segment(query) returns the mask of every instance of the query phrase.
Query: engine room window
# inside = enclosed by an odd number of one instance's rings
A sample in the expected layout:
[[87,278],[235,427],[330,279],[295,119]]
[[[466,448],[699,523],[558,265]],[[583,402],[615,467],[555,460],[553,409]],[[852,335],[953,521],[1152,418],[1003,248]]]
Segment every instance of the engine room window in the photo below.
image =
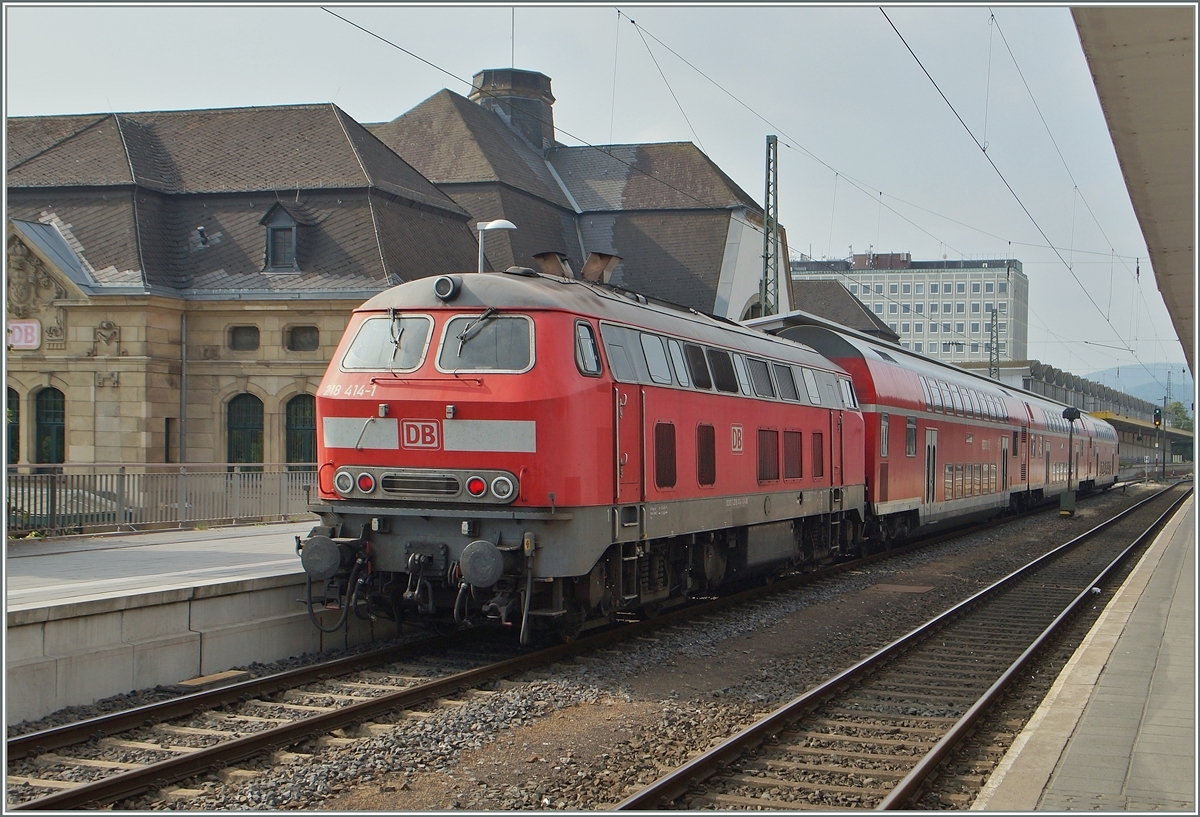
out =
[[675,427],[673,423],[660,422],[655,424],[655,478],[656,486],[661,489],[674,487],[676,483],[676,450]]
[[651,380],[660,384],[672,384],[673,380],[666,350],[664,349],[662,339],[656,336],[643,333],[641,337],[641,343],[646,359]]
[[688,368],[692,381],[698,389],[708,390],[712,388],[712,382],[705,359],[704,350],[699,346],[692,344],[684,344],[684,351]]
[[259,349],[259,330],[257,326],[235,326],[230,328],[229,333],[229,348],[236,351],[253,351]]
[[786,400],[798,402],[800,398],[792,375],[792,371],[790,367],[777,364],[773,364],[776,383],[778,384],[780,397]]
[[703,486],[712,486],[715,482],[715,429],[713,425],[701,424],[697,426],[697,476],[699,484]]
[[742,355],[734,354],[732,356],[739,382],[742,394],[748,396],[752,395],[749,376],[747,372],[746,363]]
[[286,348],[291,351],[315,351],[319,346],[319,330],[317,326],[309,326],[294,326],[287,329],[286,336]]
[[802,370],[802,374],[808,396],[811,403],[815,405],[821,405],[821,400],[815,375],[812,370],[806,368]]
[[775,392],[766,362],[752,358],[748,360],[749,371],[754,390],[757,396],[771,398],[775,397]]
[[576,360],[578,368],[583,374],[593,376],[598,375],[601,370],[601,365],[595,338],[592,327],[584,321],[576,322]]
[[687,367],[682,349],[679,343],[674,340],[668,340],[668,346],[675,370],[677,376],[681,385],[685,387],[690,387],[691,383]]
[[341,369],[357,370],[412,371],[420,366],[424,358],[432,328],[432,320],[428,316],[416,315],[396,315],[369,318],[362,323],[341,362]]
[[737,394],[740,390],[736,374],[729,353],[721,350],[706,348],[707,357],[712,373],[712,377],[717,389],[722,392]]
[[516,373],[526,371],[532,366],[533,324],[528,317],[521,315],[500,315],[486,311],[477,315],[457,316],[448,321],[442,335],[442,343],[438,361],[438,369],[445,372],[462,371],[498,371]]

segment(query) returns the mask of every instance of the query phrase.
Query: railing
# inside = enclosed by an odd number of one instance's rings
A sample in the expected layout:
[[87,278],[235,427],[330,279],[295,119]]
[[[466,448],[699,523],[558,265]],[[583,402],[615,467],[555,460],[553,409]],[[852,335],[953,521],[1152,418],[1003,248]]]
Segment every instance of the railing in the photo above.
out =
[[306,507],[317,476],[314,465],[280,464],[209,464],[177,465],[99,465],[8,466],[6,477],[6,519],[9,536],[36,534],[52,536],[80,533],[257,522],[309,517]]

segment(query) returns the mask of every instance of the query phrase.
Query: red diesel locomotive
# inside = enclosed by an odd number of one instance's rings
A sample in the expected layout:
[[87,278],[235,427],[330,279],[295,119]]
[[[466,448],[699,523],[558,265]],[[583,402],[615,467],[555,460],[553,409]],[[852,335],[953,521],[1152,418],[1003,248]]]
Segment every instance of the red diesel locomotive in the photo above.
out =
[[[808,347],[697,313],[585,282],[520,271],[418,279],[381,293],[356,310],[320,386],[317,398],[320,523],[300,545],[313,605],[400,617],[407,611],[520,624],[523,641],[538,626],[577,630],[621,611],[654,611],[738,577],[829,557],[855,548],[866,517],[863,424],[850,376]],[[325,582],[324,598],[313,597],[313,582]]]
[[[884,548],[921,526],[1020,509],[1068,489],[1089,490],[1116,482],[1116,434],[1108,424],[1083,415],[1071,429],[1059,404],[831,325],[789,326],[786,317],[756,321],[773,335],[604,286],[517,270],[415,280],[382,293],[356,310],[318,391],[319,524],[299,546],[313,604],[341,610],[335,630],[350,612],[399,618],[408,613],[519,624],[523,642],[535,627],[573,632],[625,612],[651,613],[741,576],[768,573],[857,551]],[[313,582],[324,582],[324,598],[313,596]]]

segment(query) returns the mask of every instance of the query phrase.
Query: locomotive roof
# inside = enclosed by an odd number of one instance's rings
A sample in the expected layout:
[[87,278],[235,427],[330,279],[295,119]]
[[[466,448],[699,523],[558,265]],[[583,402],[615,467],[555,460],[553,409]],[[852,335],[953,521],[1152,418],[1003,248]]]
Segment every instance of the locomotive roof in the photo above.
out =
[[488,308],[523,310],[556,310],[570,312],[759,355],[785,359],[815,368],[845,373],[840,367],[810,347],[800,342],[772,335],[684,307],[646,299],[636,294],[584,281],[524,271],[497,273],[462,273],[459,277],[462,283],[459,295],[447,304],[434,295],[433,277],[410,281],[380,293],[363,304],[357,311],[459,309],[469,310]]

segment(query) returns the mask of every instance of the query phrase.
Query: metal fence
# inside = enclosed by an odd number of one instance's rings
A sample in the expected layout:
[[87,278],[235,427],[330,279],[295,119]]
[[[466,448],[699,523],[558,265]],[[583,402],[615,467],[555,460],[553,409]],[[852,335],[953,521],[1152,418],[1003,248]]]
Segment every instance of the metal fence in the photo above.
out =
[[246,465],[242,464],[148,465],[65,465],[8,467],[6,477],[6,519],[8,535],[18,536],[35,532],[48,536],[115,530],[133,530],[308,518],[307,503],[316,479],[315,466],[290,464]]

